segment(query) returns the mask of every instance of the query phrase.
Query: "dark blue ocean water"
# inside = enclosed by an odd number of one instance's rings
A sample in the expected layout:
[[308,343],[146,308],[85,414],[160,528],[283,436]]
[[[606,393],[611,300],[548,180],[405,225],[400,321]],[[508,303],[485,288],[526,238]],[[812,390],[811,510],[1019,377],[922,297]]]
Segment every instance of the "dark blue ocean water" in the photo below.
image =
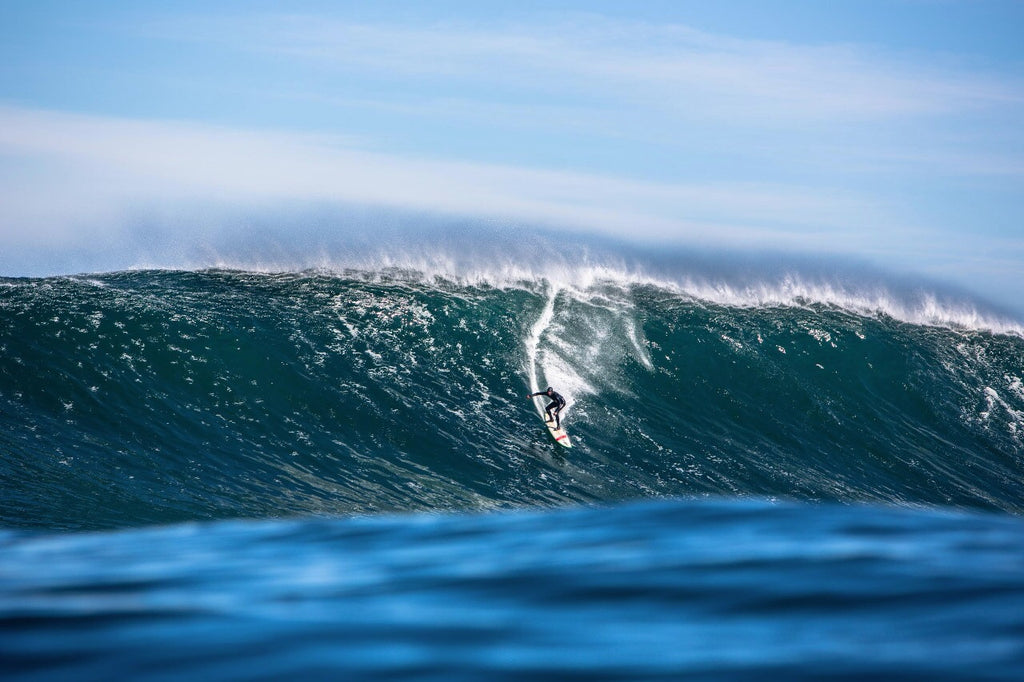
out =
[[[512,277],[440,278],[400,270],[270,274],[228,271],[146,271],[0,282],[0,670],[7,679],[805,679],[1021,679],[1024,669],[1024,342],[1019,325],[921,299],[845,295],[819,288],[691,286],[599,272],[571,281]],[[571,451],[552,442],[526,394],[550,384],[567,397]]]
[[1018,518],[857,507],[706,501],[641,503],[551,511],[383,517],[344,520],[238,521],[71,535],[6,534],[3,539],[0,649],[7,673],[25,679],[800,679],[1018,679],[1024,663],[1024,526]]

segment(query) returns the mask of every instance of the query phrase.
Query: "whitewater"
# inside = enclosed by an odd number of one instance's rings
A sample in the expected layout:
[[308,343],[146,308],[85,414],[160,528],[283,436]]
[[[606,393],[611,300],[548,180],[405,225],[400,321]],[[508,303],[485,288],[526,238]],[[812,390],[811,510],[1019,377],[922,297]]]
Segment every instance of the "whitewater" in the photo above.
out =
[[[0,279],[0,665],[9,679],[277,679],[291,675],[312,679],[863,679],[1020,679],[1024,663],[1024,330],[1014,317],[926,286],[812,269],[719,269],[718,262],[581,256],[576,263],[500,255],[423,255],[350,265],[141,268],[83,275]],[[575,448],[559,450],[526,395],[549,384],[569,400],[563,419]]]

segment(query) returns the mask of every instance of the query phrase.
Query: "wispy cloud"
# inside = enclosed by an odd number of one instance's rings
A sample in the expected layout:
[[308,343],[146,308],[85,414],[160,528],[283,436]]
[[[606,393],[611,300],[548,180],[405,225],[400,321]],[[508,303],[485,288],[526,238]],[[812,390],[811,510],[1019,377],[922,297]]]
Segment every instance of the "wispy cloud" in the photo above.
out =
[[643,96],[645,106],[659,105],[685,116],[736,116],[746,119],[753,113],[799,120],[852,120],[948,113],[1024,103],[1023,84],[951,63],[948,57],[942,65],[853,45],[798,45],[779,41],[743,40],[702,32],[683,25],[657,25],[583,17],[551,24],[488,26],[441,23],[429,25],[364,24],[300,15],[252,17],[232,25],[232,30],[180,26],[180,33],[198,40],[231,41],[237,49],[255,52],[267,51],[313,61],[330,68],[411,77],[470,80],[500,87],[527,89],[536,92],[606,93],[604,97]]
[[[768,174],[779,163],[817,174],[823,165],[821,150],[827,150],[826,163],[833,168],[915,170],[926,174],[935,169],[967,176],[992,172],[1018,174],[1020,155],[997,143],[1002,137],[1021,142],[1018,122],[1024,114],[1024,82],[1019,77],[984,69],[955,57],[894,52],[853,44],[798,44],[780,41],[746,40],[699,31],[684,25],[659,25],[580,14],[531,23],[479,24],[440,22],[429,24],[360,23],[320,15],[278,14],[235,17],[223,21],[175,19],[152,27],[153,34],[272,59],[276,69],[288,64],[300,85],[277,84],[277,95],[336,106],[339,111],[374,110],[416,118],[445,118],[495,130],[527,128],[546,134],[571,134],[641,141],[686,151],[737,156]],[[964,126],[984,132],[984,139],[966,149],[946,132]]]
[[341,138],[228,129],[187,123],[126,120],[0,106],[0,153],[21,155],[51,169],[49,182],[43,176],[32,179],[33,193],[11,183],[4,187],[3,214],[50,219],[54,197],[75,197],[71,211],[81,224],[91,215],[109,217],[121,207],[168,201],[217,201],[241,206],[289,201],[315,201],[392,206],[407,209],[585,228],[640,237],[709,243],[797,243],[813,249],[815,236],[831,226],[830,245],[837,243],[835,232],[852,213],[877,210],[854,197],[768,184],[684,183],[653,183],[599,175],[466,162],[440,161],[370,152],[346,146]]

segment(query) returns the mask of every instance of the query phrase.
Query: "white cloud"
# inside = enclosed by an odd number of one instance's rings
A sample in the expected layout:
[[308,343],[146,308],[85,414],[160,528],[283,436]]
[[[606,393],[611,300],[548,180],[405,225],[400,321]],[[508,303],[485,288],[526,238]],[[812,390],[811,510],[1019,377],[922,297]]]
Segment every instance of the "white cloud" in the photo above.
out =
[[[951,56],[902,53],[850,44],[796,44],[779,41],[745,40],[702,32],[683,25],[658,25],[586,15],[523,23],[359,23],[323,15],[249,14],[220,21],[175,19],[152,27],[153,35],[270,59],[270,71],[288,73],[290,78],[256,78],[265,95],[342,117],[371,111],[411,129],[420,122],[441,122],[450,129],[468,124],[481,147],[505,131],[546,135],[536,146],[561,138],[643,145],[658,145],[690,158],[735,159],[727,178],[772,178],[781,168],[842,184],[841,175],[887,172],[970,176],[992,174],[1021,175],[1019,122],[1024,114],[1024,82],[1015,76],[984,69]],[[643,167],[643,150],[621,151],[636,169]],[[692,174],[698,161],[685,167]]]
[[71,225],[95,223],[132,208],[163,202],[220,202],[227,205],[263,206],[295,201],[370,204],[424,211],[559,225],[638,237],[721,244],[799,244],[803,248],[844,243],[854,247],[863,238],[846,230],[851,215],[878,215],[879,211],[853,197],[765,184],[653,183],[605,176],[486,164],[421,159],[357,150],[336,138],[178,123],[108,118],[0,106],[0,154],[18,156],[17,164],[39,167],[41,173],[3,186],[2,229],[9,238],[23,225],[22,238],[69,233]]
[[316,16],[264,15],[232,23],[231,31],[179,23],[179,34],[203,41],[231,41],[236,49],[277,54],[312,61],[337,70],[381,74],[388,77],[433,78],[525,90],[535,94],[586,93],[606,100],[643,97],[643,105],[670,109],[683,118],[728,116],[750,121],[751,115],[788,121],[869,119],[938,114],[1024,103],[1021,84],[947,63],[937,67],[896,54],[885,54],[855,45],[796,45],[783,42],[744,40],[704,33],[682,25],[655,25],[590,17],[551,24],[488,26],[446,23],[427,25],[361,24]]

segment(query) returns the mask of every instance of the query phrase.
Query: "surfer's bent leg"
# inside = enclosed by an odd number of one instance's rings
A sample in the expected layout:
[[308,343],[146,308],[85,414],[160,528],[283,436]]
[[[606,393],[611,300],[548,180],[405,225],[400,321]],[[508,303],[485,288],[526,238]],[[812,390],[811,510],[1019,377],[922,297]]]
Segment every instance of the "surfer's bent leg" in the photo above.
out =
[[549,417],[548,421],[552,421],[552,416],[556,429],[560,428],[560,419],[559,414],[561,407],[556,400],[554,401],[546,407],[546,411]]

